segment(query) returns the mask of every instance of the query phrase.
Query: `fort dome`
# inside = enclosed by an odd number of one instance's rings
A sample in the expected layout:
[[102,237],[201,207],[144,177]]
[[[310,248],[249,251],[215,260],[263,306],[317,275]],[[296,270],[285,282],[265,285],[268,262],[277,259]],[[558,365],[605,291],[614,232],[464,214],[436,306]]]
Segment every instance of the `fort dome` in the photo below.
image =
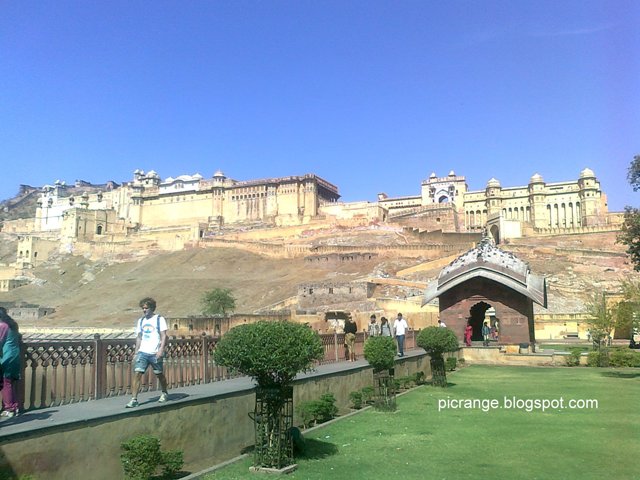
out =
[[530,178],[530,183],[542,183],[544,182],[543,178],[540,174],[536,173]]
[[580,178],[595,177],[595,176],[594,172],[590,169],[588,168],[584,168],[580,173]]

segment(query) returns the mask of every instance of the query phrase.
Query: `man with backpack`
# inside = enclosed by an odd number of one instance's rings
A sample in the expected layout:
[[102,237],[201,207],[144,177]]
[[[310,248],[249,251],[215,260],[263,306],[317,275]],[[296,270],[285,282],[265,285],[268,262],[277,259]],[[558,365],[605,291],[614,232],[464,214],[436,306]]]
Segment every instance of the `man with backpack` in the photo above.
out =
[[155,314],[156,302],[153,298],[148,297],[141,300],[139,304],[143,311],[143,315],[138,321],[136,327],[136,343],[134,361],[134,377],[132,383],[132,399],[127,403],[126,408],[133,408],[139,405],[137,397],[140,387],[142,376],[150,365],[160,383],[162,391],[158,402],[163,403],[168,401],[167,382],[163,372],[163,359],[167,336],[167,324],[165,318],[159,314]]

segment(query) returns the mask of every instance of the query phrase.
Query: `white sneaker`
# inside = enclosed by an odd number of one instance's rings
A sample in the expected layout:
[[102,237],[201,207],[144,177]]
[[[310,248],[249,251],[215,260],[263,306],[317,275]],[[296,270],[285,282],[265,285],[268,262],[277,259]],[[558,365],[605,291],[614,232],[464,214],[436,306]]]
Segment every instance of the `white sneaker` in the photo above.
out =
[[125,408],[134,408],[139,406],[139,403],[137,399],[136,398],[132,398],[126,405]]
[[168,393],[163,391],[158,401],[160,403],[164,403],[168,401],[169,397]]

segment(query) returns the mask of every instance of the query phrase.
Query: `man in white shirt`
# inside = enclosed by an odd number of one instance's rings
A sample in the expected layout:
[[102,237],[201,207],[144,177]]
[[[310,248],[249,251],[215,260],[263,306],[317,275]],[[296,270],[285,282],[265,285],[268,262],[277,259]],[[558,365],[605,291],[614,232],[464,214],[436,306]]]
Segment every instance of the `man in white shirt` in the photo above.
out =
[[438,327],[446,328],[446,324],[440,319],[438,319]]
[[158,401],[162,404],[168,400],[167,383],[163,370],[163,359],[167,336],[167,325],[164,317],[154,313],[156,308],[156,301],[152,298],[146,297],[139,302],[144,314],[136,323],[136,341],[133,385],[132,386],[132,398],[125,408],[133,408],[139,405],[137,397],[140,387],[142,376],[150,365],[160,383],[162,392]]
[[404,355],[404,348],[405,334],[409,327],[405,319],[403,318],[402,313],[398,313],[395,321],[393,327],[398,346],[398,356],[403,357]]

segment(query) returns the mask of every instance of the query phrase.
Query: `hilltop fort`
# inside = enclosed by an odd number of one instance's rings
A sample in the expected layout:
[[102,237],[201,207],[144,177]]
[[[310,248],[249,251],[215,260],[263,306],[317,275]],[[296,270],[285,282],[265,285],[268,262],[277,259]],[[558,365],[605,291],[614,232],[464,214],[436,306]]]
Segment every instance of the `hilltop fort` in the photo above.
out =
[[[96,311],[82,314],[84,319],[116,323],[127,320],[126,311],[139,292],[161,291],[171,298],[173,316],[197,315],[198,294],[215,282],[195,281],[203,270],[216,270],[240,294],[239,311],[261,312],[288,309],[301,312],[343,310],[366,312],[390,308],[420,311],[418,300],[428,280],[433,279],[446,264],[475,244],[486,233],[499,244],[528,256],[546,249],[561,249],[586,235],[601,236],[594,244],[605,250],[616,277],[624,266],[624,254],[613,242],[622,222],[622,214],[608,211],[606,197],[594,172],[585,167],[574,180],[546,184],[542,176],[535,173],[525,186],[503,186],[492,177],[484,190],[469,191],[465,177],[452,172],[440,177],[434,173],[421,182],[418,193],[395,198],[379,192],[375,202],[341,202],[338,186],[314,174],[243,181],[232,180],[218,170],[209,179],[197,174],[162,179],[158,173],[135,170],[132,181],[97,185],[82,181],[69,185],[59,181],[39,189],[23,186],[20,198],[4,202],[0,280],[0,301],[21,301],[52,319],[77,315],[81,310],[70,297],[78,284],[96,287],[133,282],[105,293],[112,308],[97,304]],[[152,276],[133,278],[114,265],[135,261],[148,262],[160,253],[200,251],[189,256],[203,263],[185,269],[164,255],[152,261],[166,265]],[[58,268],[58,275],[68,274],[82,264],[69,287],[69,274],[54,281],[67,286],[56,295],[42,293],[50,290],[52,269]],[[554,303],[554,293],[564,293],[550,284],[550,308],[563,312],[576,310],[566,298]],[[251,267],[260,268],[258,258],[277,263],[249,283]],[[28,199],[36,204],[18,219],[11,213]],[[111,272],[111,278],[95,282],[99,272]],[[221,255],[232,250],[244,252],[244,257]],[[182,286],[160,287],[164,283],[181,280]],[[233,276],[248,265],[242,280]],[[547,260],[541,264],[550,271],[554,265]],[[57,314],[37,305],[56,307]],[[279,271],[284,280],[269,277]],[[73,265],[66,258],[82,258]],[[234,268],[225,258],[235,258]]]

